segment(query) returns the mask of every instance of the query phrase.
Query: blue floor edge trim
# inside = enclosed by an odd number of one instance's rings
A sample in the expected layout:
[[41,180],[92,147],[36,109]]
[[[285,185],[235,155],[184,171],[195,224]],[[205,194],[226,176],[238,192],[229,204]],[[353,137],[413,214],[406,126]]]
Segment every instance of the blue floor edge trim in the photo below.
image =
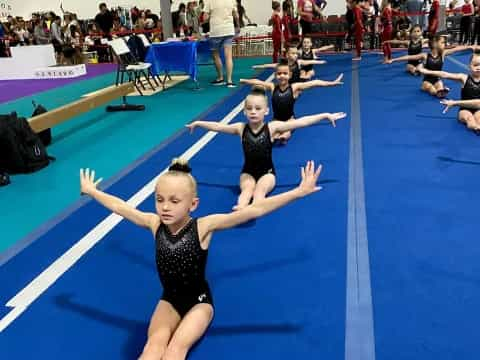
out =
[[[18,241],[0,254],[0,267],[4,265],[10,260],[30,245],[81,207],[93,199],[85,197],[80,199],[51,219],[41,225],[35,230]],[[151,150],[123,169],[104,183],[103,190],[106,190],[153,156],[188,131],[186,128],[177,131]],[[218,101],[193,119],[192,122],[206,118],[208,114],[212,112],[223,105],[240,92],[244,88],[249,85],[242,85],[234,92],[226,95]],[[256,74],[255,77],[262,76],[271,72],[267,70]]]

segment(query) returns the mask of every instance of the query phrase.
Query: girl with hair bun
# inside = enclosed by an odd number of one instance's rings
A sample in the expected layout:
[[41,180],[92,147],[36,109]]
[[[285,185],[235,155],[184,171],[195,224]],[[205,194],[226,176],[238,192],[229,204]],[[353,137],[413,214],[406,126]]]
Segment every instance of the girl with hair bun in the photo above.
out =
[[217,231],[231,228],[267,214],[291,202],[320,190],[317,183],[321,170],[321,165],[315,170],[315,164],[310,160],[301,171],[301,184],[294,189],[258,202],[231,213],[211,215],[194,219],[190,215],[199,205],[196,182],[187,163],[176,159],[167,172],[159,177],[155,190],[155,213],[148,213],[137,210],[124,201],[96,188],[102,179],[95,180],[95,171],[80,169],[80,183],[81,193],[90,196],[111,211],[138,225],[151,231],[156,241],[156,264],[163,290],[163,294],[152,316],[148,331],[148,339],[140,356],[140,360],[161,359],[185,359],[190,349],[204,334],[212,320],[214,312],[213,299],[205,274],[208,250],[212,236]]

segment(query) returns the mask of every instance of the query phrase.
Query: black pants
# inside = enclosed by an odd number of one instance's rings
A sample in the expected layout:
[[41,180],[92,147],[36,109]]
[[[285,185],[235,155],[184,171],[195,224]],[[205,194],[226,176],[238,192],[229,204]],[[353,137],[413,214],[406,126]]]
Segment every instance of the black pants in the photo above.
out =
[[474,30],[472,34],[471,41],[472,45],[473,43],[474,45],[476,40],[478,45],[479,43],[480,45],[480,16],[476,16],[475,18],[474,25]]
[[462,44],[466,44],[469,42],[470,38],[472,22],[472,17],[470,16],[462,16],[460,26],[460,36],[459,43]]
[[301,27],[302,31],[302,38],[307,35],[311,34],[312,32],[312,23],[301,19],[300,22]]

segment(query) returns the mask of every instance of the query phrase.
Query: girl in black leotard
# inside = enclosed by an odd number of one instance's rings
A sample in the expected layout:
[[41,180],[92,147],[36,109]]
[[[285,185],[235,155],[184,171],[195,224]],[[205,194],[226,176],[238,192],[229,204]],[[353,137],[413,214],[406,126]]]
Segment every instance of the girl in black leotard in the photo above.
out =
[[186,126],[192,131],[197,127],[203,128],[212,131],[235,135],[241,137],[244,154],[244,166],[241,172],[240,181],[241,193],[234,209],[241,209],[248,205],[251,201],[255,202],[263,199],[274,189],[276,178],[272,158],[272,144],[277,135],[296,129],[313,125],[324,119],[329,121],[335,126],[335,121],[346,117],[345,113],[326,113],[303,117],[295,121],[272,121],[267,123],[263,120],[269,111],[268,102],[264,88],[254,88],[245,101],[244,113],[247,117],[248,123],[239,122],[227,125],[216,122],[195,121]]
[[[342,85],[343,74],[341,74],[333,81],[316,80],[304,82],[297,82],[290,84],[291,72],[287,62],[283,59],[276,67],[275,75],[277,83],[268,82],[255,79],[241,79],[239,82],[255,86],[261,86],[268,90],[271,94],[272,103],[273,119],[280,121],[289,121],[294,120],[294,109],[296,100],[300,95],[302,91],[315,87],[325,87]],[[291,136],[291,132],[289,131],[282,134],[278,134],[274,140],[279,140],[283,143],[287,142]]]
[[199,203],[195,179],[191,176],[189,167],[184,163],[176,162],[158,179],[155,190],[155,212],[148,213],[137,210],[123,200],[105,193],[96,188],[100,180],[96,180],[94,171],[80,169],[81,193],[92,197],[108,209],[134,223],[151,231],[155,238],[157,270],[163,287],[163,295],[156,308],[150,322],[147,341],[140,357],[141,360],[158,359],[173,359],[184,360],[192,346],[203,336],[213,318],[214,310],[212,297],[205,275],[208,250],[213,233],[217,231],[233,227],[269,213],[297,199],[308,195],[320,189],[316,184],[321,171],[321,165],[316,171],[314,163],[310,161],[302,171],[302,182],[296,189],[268,198],[233,213],[212,215],[192,220],[190,213],[196,209]]
[[[401,45],[407,47],[407,51],[409,56],[416,55],[422,53],[424,45],[429,41],[422,38],[422,29],[420,25],[415,25],[412,29],[410,36],[410,40],[406,41],[402,40],[391,40],[385,41],[393,45]],[[418,75],[417,66],[421,64],[421,60],[409,60],[406,66],[406,71],[413,75]]]
[[[327,62],[323,60],[307,60],[299,59],[298,49],[295,44],[289,44],[287,51],[287,59],[291,74],[290,80],[289,81],[291,84],[301,82],[305,82],[311,79],[302,76],[301,70],[303,66],[324,64]],[[273,63],[271,64],[256,65],[252,68],[256,69],[277,68],[278,63]]]
[[[313,49],[312,47],[313,45],[311,37],[305,36],[302,41],[302,47],[300,55],[300,59],[307,61],[316,60],[316,53],[319,52],[334,49],[334,45],[331,45]],[[301,72],[300,77],[304,79],[311,79],[315,76],[315,72],[312,64],[310,64],[301,66]]]
[[460,108],[458,114],[458,120],[466,125],[470,129],[480,134],[480,55],[475,53],[471,56],[470,63],[470,73],[469,75],[461,73],[450,73],[442,71],[431,71],[423,68],[419,68],[419,71],[426,76],[436,77],[458,81],[462,84],[461,95],[461,100],[443,100],[442,102],[446,107],[444,113],[452,106],[457,106]]
[[[398,61],[413,61],[418,60],[422,62],[427,70],[438,71],[442,70],[445,57],[459,51],[463,51],[472,47],[460,46],[450,49],[445,49],[445,37],[436,34],[430,41],[430,53],[421,53],[417,55],[408,55],[392,59],[388,62],[391,63]],[[426,75],[423,80],[421,89],[426,92],[434,96],[441,98],[445,97],[449,90],[448,88],[445,88],[441,79],[435,76]]]

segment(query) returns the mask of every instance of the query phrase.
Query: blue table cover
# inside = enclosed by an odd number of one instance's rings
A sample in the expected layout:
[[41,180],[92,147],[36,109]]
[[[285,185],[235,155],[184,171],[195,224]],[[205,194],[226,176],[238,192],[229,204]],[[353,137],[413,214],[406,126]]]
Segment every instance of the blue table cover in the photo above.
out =
[[[208,39],[199,41],[190,41],[186,42],[180,41],[176,41],[161,43],[153,43],[149,48],[144,62],[152,63],[152,70],[153,74],[158,75],[167,72],[180,72],[188,74],[194,81],[197,81],[198,65],[213,64],[212,55]],[[224,61],[224,51],[222,50],[220,54],[223,63]]]
[[185,42],[179,41],[174,42],[158,43],[154,43],[149,47],[145,61],[152,64],[152,70],[153,74],[158,75],[165,72],[182,72],[187,74],[195,81],[197,81],[197,75],[198,71],[197,66],[197,50],[198,42],[192,41]]

